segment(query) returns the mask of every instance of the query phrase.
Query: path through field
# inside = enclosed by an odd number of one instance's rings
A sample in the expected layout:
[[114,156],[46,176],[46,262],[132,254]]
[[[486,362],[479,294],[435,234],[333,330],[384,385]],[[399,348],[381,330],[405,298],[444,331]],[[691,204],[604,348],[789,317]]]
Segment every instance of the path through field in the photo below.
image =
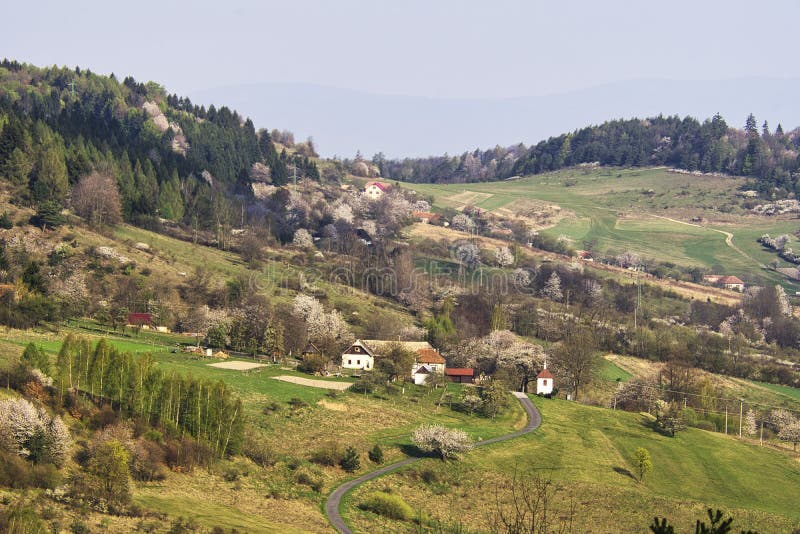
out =
[[[339,511],[342,498],[355,487],[368,481],[377,478],[423,459],[411,457],[391,464],[347,482],[335,489],[326,502],[326,513],[331,523],[337,531],[343,534],[354,534],[345,523]],[[512,433],[486,440],[475,444],[475,448],[515,438],[531,432],[541,425],[541,415],[525,393],[513,392],[513,395],[517,398],[524,409],[528,418],[527,424],[521,429]]]
[[719,233],[725,236],[725,241],[726,245],[744,257],[756,263],[759,267],[763,267],[762,264],[743,251],[733,243],[733,234],[729,232],[696,224],[678,220],[671,218],[648,213],[647,215],[679,224],[707,229],[711,231]]
[[308,379],[300,377],[286,375],[274,376],[274,379],[305,386],[326,389],[338,390],[342,391],[347,389],[353,384],[350,382],[342,382],[318,380]]

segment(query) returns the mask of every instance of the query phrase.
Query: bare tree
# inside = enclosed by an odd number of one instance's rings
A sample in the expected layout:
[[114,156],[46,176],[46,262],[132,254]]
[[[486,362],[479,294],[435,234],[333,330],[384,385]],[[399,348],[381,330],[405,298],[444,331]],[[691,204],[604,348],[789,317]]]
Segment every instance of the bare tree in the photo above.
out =
[[567,332],[564,339],[552,352],[554,366],[558,372],[566,377],[570,385],[574,400],[577,400],[580,388],[592,382],[602,360],[597,350],[596,342],[591,331],[584,327],[574,327]]
[[72,192],[71,203],[76,213],[82,217],[95,227],[118,224],[122,219],[121,201],[116,181],[110,174],[95,171],[81,179]]
[[512,478],[496,486],[494,508],[489,515],[489,530],[494,534],[549,534],[554,533],[563,534],[572,532],[575,512],[575,504],[572,497],[565,507],[556,508],[554,504],[563,488],[555,484],[549,479],[538,474],[524,475],[515,472]]

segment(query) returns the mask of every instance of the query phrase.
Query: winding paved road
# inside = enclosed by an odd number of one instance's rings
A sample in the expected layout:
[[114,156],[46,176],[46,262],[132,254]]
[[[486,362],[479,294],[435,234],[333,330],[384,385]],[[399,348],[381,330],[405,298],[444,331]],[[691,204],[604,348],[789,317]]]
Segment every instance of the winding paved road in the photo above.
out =
[[[365,482],[379,477],[408,465],[419,461],[424,458],[407,458],[361,476],[347,482],[336,489],[329,497],[326,503],[326,513],[331,524],[342,534],[353,534],[352,530],[346,525],[339,512],[341,501],[345,494],[355,487]],[[540,414],[526,394],[518,392],[513,392],[527,414],[528,420],[526,426],[519,430],[511,433],[476,443],[475,448],[512,439],[531,432],[540,426],[541,422]]]

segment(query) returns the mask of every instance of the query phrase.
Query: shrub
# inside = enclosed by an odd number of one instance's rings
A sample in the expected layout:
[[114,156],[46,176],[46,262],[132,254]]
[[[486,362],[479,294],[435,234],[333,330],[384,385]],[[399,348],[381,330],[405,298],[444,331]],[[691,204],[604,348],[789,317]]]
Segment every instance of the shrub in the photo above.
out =
[[433,469],[427,467],[419,470],[419,475],[422,480],[427,484],[432,484],[440,482],[440,477],[438,472]]
[[369,459],[373,462],[377,464],[382,463],[384,458],[382,449],[379,444],[375,444],[372,448],[368,453]]
[[0,512],[0,532],[12,534],[44,533],[50,531],[33,508],[26,506],[17,506]]
[[472,439],[463,431],[455,429],[449,429],[440,425],[423,425],[416,429],[412,435],[412,442],[424,452],[432,452],[438,455],[444,460],[459,453],[469,451],[472,447]]
[[301,399],[297,397],[292,397],[288,402],[289,406],[290,404],[291,409],[296,410],[310,406],[308,404],[308,403]]
[[314,491],[320,493],[323,488],[323,481],[321,475],[306,468],[299,468],[295,474],[295,482],[308,486]]
[[352,472],[357,471],[361,467],[360,463],[360,459],[357,450],[353,446],[349,446],[346,450],[343,457],[340,462],[340,466],[347,472]]
[[274,465],[277,461],[277,456],[274,450],[258,436],[249,433],[245,435],[242,454],[256,464],[262,467],[268,467]]
[[210,446],[202,442],[196,441],[189,437],[185,437],[179,441],[171,441],[166,444],[165,449],[165,459],[168,466],[173,470],[190,472],[198,465],[204,466],[209,464],[214,456],[214,453]]
[[147,481],[164,480],[166,477],[166,469],[164,465],[166,460],[166,455],[164,450],[157,442],[143,439],[138,439],[132,447],[131,472],[134,479],[140,481]]
[[262,408],[262,413],[265,415],[270,415],[280,410],[282,408],[281,407],[278,403],[273,401],[264,406],[263,410]]
[[360,508],[391,519],[402,520],[408,520],[412,519],[414,515],[413,510],[410,505],[403,500],[400,496],[390,494],[383,492],[373,492],[367,496],[365,500],[359,505]]
[[344,456],[340,442],[330,441],[311,453],[310,461],[321,465],[332,466],[339,465]]

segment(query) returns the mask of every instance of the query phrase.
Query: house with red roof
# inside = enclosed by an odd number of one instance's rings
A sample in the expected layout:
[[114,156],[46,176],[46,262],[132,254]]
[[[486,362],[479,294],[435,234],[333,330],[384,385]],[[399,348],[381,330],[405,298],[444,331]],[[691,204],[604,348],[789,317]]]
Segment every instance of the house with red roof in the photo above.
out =
[[428,342],[383,340],[362,340],[358,339],[342,355],[342,368],[346,369],[370,371],[374,369],[376,361],[389,352],[393,346],[398,344],[404,349],[414,354],[415,358],[409,373],[415,384],[424,384],[432,373],[445,374],[446,360]]
[[536,379],[537,383],[536,395],[551,395],[553,391],[554,385],[554,377],[551,372],[547,368],[545,362],[543,370],[537,375]]
[[717,282],[725,288],[731,290],[742,292],[745,286],[742,280],[735,276],[724,276]]
[[435,223],[439,220],[440,216],[434,213],[421,211],[412,211],[412,217],[416,220],[425,224]]
[[365,187],[364,193],[369,199],[374,200],[380,199],[391,187],[387,184],[373,181],[368,183]]

